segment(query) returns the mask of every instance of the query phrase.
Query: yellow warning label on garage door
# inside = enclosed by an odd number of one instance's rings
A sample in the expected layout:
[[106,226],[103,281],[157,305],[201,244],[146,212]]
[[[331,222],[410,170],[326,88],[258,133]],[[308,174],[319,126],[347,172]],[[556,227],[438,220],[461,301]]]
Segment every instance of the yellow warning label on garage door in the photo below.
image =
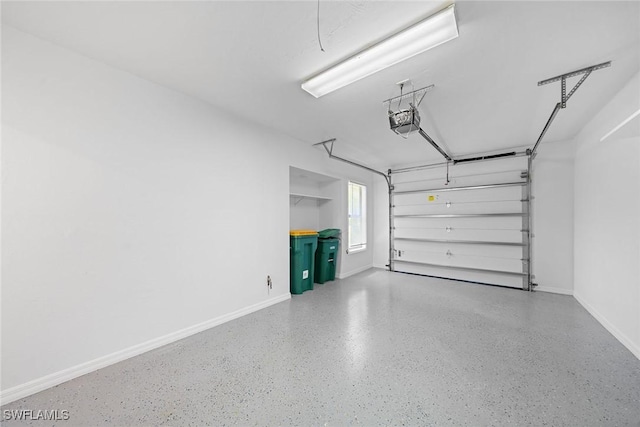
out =
[[436,200],[436,196],[432,195],[429,195],[428,197],[428,201],[431,202],[435,201]]

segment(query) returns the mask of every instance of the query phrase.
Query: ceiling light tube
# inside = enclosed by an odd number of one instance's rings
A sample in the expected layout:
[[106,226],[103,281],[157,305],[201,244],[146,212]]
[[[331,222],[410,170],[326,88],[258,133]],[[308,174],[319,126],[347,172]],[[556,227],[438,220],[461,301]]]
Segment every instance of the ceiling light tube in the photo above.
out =
[[455,15],[454,3],[441,11],[364,50],[302,83],[302,88],[317,98],[412,57],[453,39],[459,36]]
[[608,138],[611,135],[617,131],[637,116],[640,115],[640,109],[630,115],[629,117],[624,120],[618,125],[601,138],[600,141],[601,142]]

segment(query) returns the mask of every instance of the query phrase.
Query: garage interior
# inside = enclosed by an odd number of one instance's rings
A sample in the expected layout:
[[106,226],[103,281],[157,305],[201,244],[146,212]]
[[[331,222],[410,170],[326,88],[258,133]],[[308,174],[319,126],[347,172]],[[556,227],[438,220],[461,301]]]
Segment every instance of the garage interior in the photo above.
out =
[[[54,419],[65,425],[379,425],[634,425],[640,422],[640,2],[342,1],[2,2],[2,211],[1,396],[3,425],[35,424]],[[332,264],[336,278],[321,284],[305,271],[310,290],[293,292],[298,273],[291,266],[293,230],[341,229],[340,248]]]

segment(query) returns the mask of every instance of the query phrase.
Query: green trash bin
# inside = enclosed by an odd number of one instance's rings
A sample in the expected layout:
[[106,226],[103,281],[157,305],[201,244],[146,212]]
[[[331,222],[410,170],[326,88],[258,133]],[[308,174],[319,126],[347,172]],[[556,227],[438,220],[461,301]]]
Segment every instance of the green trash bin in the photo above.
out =
[[290,290],[292,294],[301,294],[305,291],[313,289],[314,271],[314,258],[317,247],[317,232],[310,230],[292,230],[290,233]]
[[339,239],[332,238],[330,239],[319,239],[317,250],[315,256],[315,273],[314,280],[316,283],[323,284],[326,282],[335,280],[336,270],[336,265],[340,242]]

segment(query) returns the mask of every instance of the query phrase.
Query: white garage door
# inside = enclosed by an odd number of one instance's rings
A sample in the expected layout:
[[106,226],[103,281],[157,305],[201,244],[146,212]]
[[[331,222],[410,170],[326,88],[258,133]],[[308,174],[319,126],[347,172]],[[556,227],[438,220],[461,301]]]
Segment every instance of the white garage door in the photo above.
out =
[[449,181],[445,186],[447,173],[446,167],[441,167],[404,171],[396,171],[391,175],[393,184],[391,217],[392,253],[391,270],[396,271],[526,289],[529,289],[529,224],[527,164],[527,156],[503,158],[489,161],[459,164],[449,168]]

